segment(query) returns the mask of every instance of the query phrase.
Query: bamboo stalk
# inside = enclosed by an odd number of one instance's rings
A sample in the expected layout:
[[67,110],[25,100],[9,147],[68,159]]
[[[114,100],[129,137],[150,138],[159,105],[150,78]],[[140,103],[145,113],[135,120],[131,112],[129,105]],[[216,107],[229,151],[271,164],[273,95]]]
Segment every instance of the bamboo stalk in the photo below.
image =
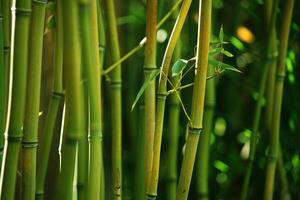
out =
[[101,170],[102,158],[102,143],[101,110],[101,100],[100,71],[100,66],[98,46],[98,35],[97,12],[97,3],[95,0],[91,1],[88,0],[80,1],[81,9],[81,17],[82,37],[83,61],[85,72],[87,76],[87,84],[89,93],[90,117],[90,163],[89,178],[87,198],[90,199],[100,199],[100,194],[99,185],[101,184],[102,168]]
[[[155,128],[155,80],[152,80],[147,87],[145,91],[145,133],[144,151],[145,155],[144,157],[145,161],[144,167],[145,173],[145,187],[147,188],[150,182],[152,172],[153,156],[153,148]],[[145,57],[144,72],[145,80],[149,79],[156,69],[156,35],[157,13],[157,0],[147,0],[147,6],[146,37],[147,39],[145,49]]]
[[279,55],[278,60],[276,74],[276,79],[274,92],[274,96],[272,124],[272,129],[271,133],[270,144],[268,154],[268,160],[266,176],[265,187],[264,200],[271,200],[273,197],[274,184],[276,165],[279,152],[279,147],[280,125],[281,111],[283,91],[285,72],[285,60],[287,51],[289,35],[290,28],[293,10],[294,4],[294,0],[290,0],[285,2],[285,7],[283,13],[282,23],[280,37]]
[[3,152],[4,148],[4,138],[5,126],[6,106],[5,102],[6,96],[6,75],[5,71],[4,52],[4,30],[3,23],[2,4],[2,0],[0,3],[0,77],[1,75],[0,82],[0,163],[2,163]]
[[[121,67],[119,64],[111,73],[111,81],[110,85],[111,101],[112,125],[112,181],[113,199],[122,199],[122,108],[121,99],[122,101],[121,92],[122,85],[121,72]],[[120,58],[120,52],[118,36],[116,20],[115,8],[113,0],[105,0],[105,8],[107,17],[108,33],[110,35],[109,40],[109,44],[111,51],[110,53],[112,62],[117,62]]]
[[43,137],[40,143],[40,149],[38,152],[37,178],[36,187],[36,200],[44,199],[44,191],[45,179],[48,166],[49,156],[50,154],[51,144],[53,140],[56,121],[60,120],[59,113],[60,113],[59,109],[64,99],[63,87],[62,80],[62,66],[63,58],[62,60],[63,52],[63,43],[62,39],[63,35],[62,28],[62,16],[61,5],[58,1],[56,4],[56,16],[55,49],[55,54],[54,73],[53,90],[48,109],[44,127],[43,130]]
[[194,80],[195,84],[193,88],[193,93],[191,115],[191,122],[189,123],[188,134],[184,156],[178,184],[176,199],[179,200],[183,200],[187,199],[188,195],[189,188],[191,180],[194,163],[200,134],[202,132],[202,128],[204,108],[204,103],[206,83],[208,60],[211,26],[211,17],[212,1],[208,0],[206,1],[199,1],[199,11],[198,30],[198,34],[196,60],[196,69],[195,76]]
[[62,0],[63,28],[63,52],[64,58],[63,63],[66,92],[66,114],[64,136],[62,149],[61,172],[58,181],[58,190],[55,199],[61,200],[72,199],[73,182],[74,176],[75,161],[77,144],[84,132],[84,121],[80,119],[84,115],[83,98],[80,81],[81,74],[80,43],[79,37],[78,6],[77,1],[73,0]]
[[156,199],[157,193],[157,189],[159,178],[160,155],[161,147],[161,143],[163,128],[163,123],[165,107],[165,103],[167,94],[167,77],[172,57],[175,47],[177,41],[179,37],[186,17],[191,4],[191,0],[185,0],[182,4],[180,11],[174,26],[165,52],[162,64],[160,75],[158,88],[157,95],[156,114],[155,119],[155,131],[153,151],[153,163],[151,179],[150,185],[147,188],[147,193],[148,199]]
[[12,53],[10,69],[10,82],[8,110],[9,111],[7,123],[7,133],[6,146],[4,152],[4,160],[1,175],[1,182],[0,186],[1,190],[1,199],[9,200],[13,200],[14,198],[17,169],[21,142],[23,135],[23,124],[25,107],[26,89],[26,84],[28,53],[28,43],[30,19],[31,7],[31,1],[29,0],[24,1],[18,0],[13,2],[13,7],[16,7],[12,11],[13,19],[12,40],[11,44],[12,48]]
[[[99,60],[100,64],[99,68],[100,72],[99,76],[101,76],[101,72],[103,71],[103,67],[105,51],[106,41],[104,26],[102,9],[103,7],[99,0],[97,0],[97,14],[98,30],[99,48]],[[101,175],[100,193],[101,197],[100,199],[104,200],[105,198],[105,173],[104,166],[103,155],[104,154],[100,153],[101,158],[101,166],[102,172],[101,170],[102,176]],[[102,102],[101,103],[101,110],[103,110]],[[101,81],[101,77],[100,79],[100,83],[102,86]],[[100,86],[101,91],[102,91],[102,87]],[[102,124],[103,122],[103,118],[101,122]],[[101,112],[103,116],[103,111]],[[100,95],[102,95],[101,92]]]
[[[180,125],[179,118],[180,120],[180,101],[177,95],[180,95],[180,91],[178,91],[177,94],[175,93],[170,94],[168,103],[169,109],[168,115],[169,123],[168,122],[167,147],[167,166],[166,183],[167,199],[172,200],[176,198],[177,176],[178,178],[177,170],[177,166],[178,144]],[[173,60],[175,61],[181,58],[182,50],[182,42],[180,38],[179,38],[174,50],[174,56]],[[180,76],[176,76],[171,79],[173,85],[180,88]],[[177,12],[172,13],[175,19],[178,14],[179,10],[177,8]],[[176,4],[176,0],[172,1]]]
[[[274,70],[270,68],[274,68],[276,64],[277,53],[276,32],[276,20],[277,16],[276,11],[278,7],[278,0],[274,0],[273,4],[267,4],[272,6],[270,15],[268,20],[267,31],[267,38],[268,38],[266,51],[264,52],[266,60],[263,67],[262,74],[259,86],[258,98],[256,104],[254,116],[253,127],[253,131],[251,135],[250,142],[249,163],[248,163],[246,172],[242,188],[241,197],[242,200],[247,199],[249,186],[252,172],[253,164],[255,159],[255,155],[258,136],[259,126],[261,119],[262,105],[262,101],[264,97],[266,86],[268,82],[268,75],[274,72]],[[269,10],[271,9],[266,9]]]
[[42,54],[43,42],[44,24],[44,20],[40,20],[45,18],[45,12],[47,0],[41,0],[37,1],[32,1],[32,10],[30,26],[29,49],[29,57],[27,79],[27,90],[25,115],[24,126],[24,134],[22,144],[22,199],[26,200],[30,200],[35,198],[36,181],[36,160],[38,140],[38,125],[39,117],[40,95],[41,82]]
[[[215,106],[215,79],[211,79],[207,81],[206,86],[205,108],[204,109],[203,132],[200,136],[197,155],[196,173],[197,177],[197,199],[204,200],[209,198],[208,179],[209,181],[209,153],[210,139],[210,135],[212,130],[214,114]],[[214,75],[214,69],[211,65],[208,68],[208,77]]]

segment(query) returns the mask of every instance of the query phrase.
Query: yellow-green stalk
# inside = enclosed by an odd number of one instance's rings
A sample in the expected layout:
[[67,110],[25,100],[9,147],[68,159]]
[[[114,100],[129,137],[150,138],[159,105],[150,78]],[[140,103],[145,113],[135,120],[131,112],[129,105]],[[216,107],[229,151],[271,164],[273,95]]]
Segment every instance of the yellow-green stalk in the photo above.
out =
[[24,127],[24,134],[22,144],[22,199],[26,200],[30,200],[35,199],[36,177],[36,162],[38,139],[38,127],[40,103],[41,74],[42,64],[43,35],[44,31],[44,20],[40,20],[45,18],[45,12],[47,0],[41,0],[37,1],[32,1],[32,9],[30,25],[29,48],[28,62],[27,83],[26,106],[25,112]]
[[6,96],[6,75],[5,71],[4,52],[4,34],[3,23],[2,4],[2,0],[0,3],[0,77],[1,75],[0,80],[0,163],[2,163],[3,152],[4,148],[4,138],[5,126],[6,106],[5,102]]
[[82,32],[81,32],[83,60],[84,71],[86,75],[87,79],[88,92],[89,96],[89,108],[90,122],[89,127],[90,135],[89,133],[90,149],[90,163],[88,183],[87,194],[87,199],[100,199],[100,194],[99,185],[101,184],[102,168],[102,148],[101,105],[101,99],[100,70],[100,66],[98,46],[99,42],[98,35],[97,10],[97,4],[96,0],[81,0],[80,3],[81,8],[80,11],[81,11],[80,15]]
[[[206,85],[205,104],[204,108],[203,131],[201,135],[200,134],[197,156],[196,172],[197,188],[197,199],[202,200],[209,200],[209,190],[208,186],[209,174],[209,153],[210,139],[210,135],[212,130],[214,114],[215,104],[215,79],[211,79],[207,81]],[[209,66],[207,76],[214,76],[214,70],[213,66]]]
[[14,200],[17,170],[21,143],[23,135],[23,124],[25,108],[26,90],[26,83],[28,59],[28,44],[30,20],[31,8],[31,0],[15,0],[13,4],[12,16],[13,16],[12,40],[11,44],[12,50],[12,54],[10,64],[10,82],[8,110],[8,114],[6,132],[6,144],[4,152],[4,160],[2,164],[1,179],[0,187],[1,191],[0,194],[2,200]]
[[156,199],[157,194],[157,190],[159,178],[160,155],[161,147],[161,143],[163,128],[163,124],[165,108],[165,104],[167,95],[167,76],[169,72],[169,69],[172,57],[175,47],[177,41],[179,37],[185,20],[189,9],[191,4],[191,0],[184,0],[181,7],[180,11],[174,26],[165,52],[162,64],[161,69],[158,88],[157,95],[156,114],[155,119],[155,131],[153,151],[153,162],[152,173],[150,183],[147,188],[147,193],[148,199]]
[[53,87],[52,85],[53,90],[49,105],[43,130],[43,135],[39,146],[38,157],[37,169],[36,192],[36,199],[39,200],[44,199],[44,191],[45,181],[50,155],[51,144],[53,140],[53,136],[55,131],[55,125],[60,112],[59,110],[64,99],[63,86],[62,80],[63,48],[62,13],[61,3],[57,1],[56,6],[56,13],[55,17],[56,21],[55,36],[55,45],[54,49],[55,53],[54,60],[54,74]]
[[282,25],[280,29],[281,31],[279,38],[279,50],[277,67],[276,72],[276,79],[274,91],[273,109],[272,126],[270,137],[270,144],[267,155],[268,159],[266,175],[265,186],[264,199],[269,200],[273,199],[274,184],[276,167],[279,150],[279,143],[281,114],[281,110],[283,91],[285,72],[285,62],[288,44],[289,35],[292,16],[294,4],[294,0],[289,0],[284,2],[284,6],[285,5],[282,18]]
[[63,64],[65,84],[66,110],[65,128],[62,148],[61,171],[58,179],[57,192],[55,199],[60,200],[72,199],[73,193],[73,184],[75,165],[76,150],[77,148],[78,142],[85,131],[84,120],[81,119],[84,114],[84,108],[81,81],[81,59],[79,29],[78,1],[74,0],[65,0],[61,1],[62,5],[63,23],[63,56],[64,54]]
[[196,59],[196,68],[194,82],[192,103],[191,114],[191,120],[188,126],[188,133],[182,166],[180,174],[178,186],[177,191],[176,200],[186,200],[188,196],[191,179],[196,155],[199,137],[202,131],[203,124],[204,104],[207,72],[208,62],[209,47],[211,31],[211,19],[212,1],[208,0],[202,1],[199,1],[199,9],[198,32],[197,48]]
[[[145,123],[145,134],[144,150],[145,154],[144,158],[145,162],[144,164],[145,172],[145,187],[149,186],[151,176],[153,159],[153,147],[155,127],[155,79],[148,83],[148,85],[145,91]],[[150,78],[152,73],[154,73],[156,69],[156,35],[157,13],[157,0],[147,0],[147,4],[146,33],[146,37],[147,39],[145,49],[145,54],[144,75],[146,80]]]
[[[110,74],[111,79],[110,88],[111,98],[112,132],[112,183],[113,199],[122,199],[122,106],[121,99],[122,101],[121,92],[122,85],[121,72],[121,67],[119,64]],[[117,62],[120,58],[120,51],[118,35],[116,19],[115,8],[113,0],[105,0],[105,8],[107,19],[107,24],[108,28],[107,32],[109,36],[108,38],[110,50],[111,60],[113,62]]]

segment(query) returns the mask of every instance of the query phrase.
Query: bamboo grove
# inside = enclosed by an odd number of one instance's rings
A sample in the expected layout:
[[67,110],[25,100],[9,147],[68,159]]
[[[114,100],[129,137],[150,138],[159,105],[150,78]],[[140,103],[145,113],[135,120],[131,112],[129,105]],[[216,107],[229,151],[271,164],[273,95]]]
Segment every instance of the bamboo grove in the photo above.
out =
[[127,199],[142,200],[170,200],[247,199],[282,200],[299,199],[300,171],[299,121],[300,53],[300,13],[296,11],[300,3],[294,0],[227,0],[143,0],[118,1],[110,0],[0,0],[0,196],[0,200],[123,200]]

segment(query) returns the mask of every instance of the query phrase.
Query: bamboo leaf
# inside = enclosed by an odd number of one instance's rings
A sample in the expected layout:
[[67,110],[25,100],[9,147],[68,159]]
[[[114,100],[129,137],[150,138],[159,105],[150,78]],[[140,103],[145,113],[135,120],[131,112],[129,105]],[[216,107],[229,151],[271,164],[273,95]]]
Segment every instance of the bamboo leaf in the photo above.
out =
[[222,54],[223,54],[228,57],[234,57],[234,55],[228,51],[224,49],[222,50]]
[[160,70],[159,72],[159,69],[155,70],[151,73],[151,74],[144,82],[137,95],[132,105],[131,110],[132,111],[135,107],[138,101],[146,89],[150,82],[156,78],[159,74]]
[[209,59],[209,64],[210,64],[216,67],[220,67],[225,70],[228,70],[240,73],[241,73],[243,72],[238,69],[230,65],[214,59],[210,58]]
[[180,60],[176,61],[172,67],[172,77],[173,77],[181,73],[187,65],[188,61],[189,60],[182,59],[178,59]]
[[217,48],[212,49],[209,53],[209,57],[214,57],[219,54],[223,52],[225,50],[223,48],[219,47]]
[[223,26],[221,26],[219,34],[219,40],[222,44],[224,40],[224,35]]

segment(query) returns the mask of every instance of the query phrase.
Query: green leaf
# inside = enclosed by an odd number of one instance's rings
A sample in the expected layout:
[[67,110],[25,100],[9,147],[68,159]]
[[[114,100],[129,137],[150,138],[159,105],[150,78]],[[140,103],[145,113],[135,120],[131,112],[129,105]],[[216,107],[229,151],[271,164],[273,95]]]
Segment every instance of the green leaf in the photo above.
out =
[[214,57],[219,54],[222,53],[222,52],[224,49],[220,47],[212,49],[209,53],[209,57]]
[[131,111],[133,110],[137,103],[140,98],[146,89],[150,82],[156,78],[157,76],[158,74],[159,76],[160,70],[158,69],[156,70],[155,70],[150,74],[151,75],[146,78],[148,79],[145,79],[145,80],[136,97],[132,105]]
[[224,49],[222,50],[222,54],[223,54],[228,57],[234,57],[234,55],[228,51]]
[[229,166],[225,163],[219,160],[216,160],[214,163],[214,167],[224,173],[228,172],[229,168]]
[[223,25],[222,25],[219,32],[219,40],[222,44],[224,40],[224,38]]
[[225,70],[236,71],[234,72],[242,73],[242,71],[241,71],[236,68],[232,66],[216,60],[211,58],[209,58],[209,64],[210,64],[216,67],[220,67]]
[[176,61],[172,67],[172,77],[173,77],[181,73],[187,65],[188,61],[189,60],[181,59],[177,61]]

